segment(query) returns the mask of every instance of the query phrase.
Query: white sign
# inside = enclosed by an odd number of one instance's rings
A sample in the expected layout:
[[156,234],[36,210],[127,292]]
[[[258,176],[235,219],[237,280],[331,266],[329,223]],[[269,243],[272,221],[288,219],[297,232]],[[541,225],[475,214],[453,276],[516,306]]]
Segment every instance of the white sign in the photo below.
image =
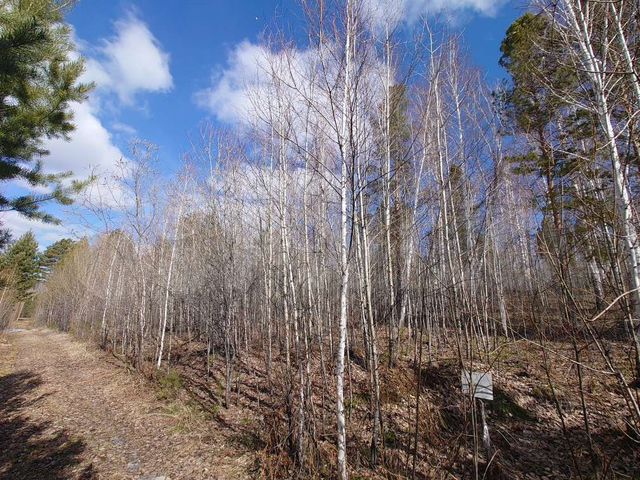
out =
[[472,391],[475,398],[490,400],[493,400],[493,390],[492,377],[491,373],[485,372],[470,372],[462,369],[461,376],[462,391],[467,394]]

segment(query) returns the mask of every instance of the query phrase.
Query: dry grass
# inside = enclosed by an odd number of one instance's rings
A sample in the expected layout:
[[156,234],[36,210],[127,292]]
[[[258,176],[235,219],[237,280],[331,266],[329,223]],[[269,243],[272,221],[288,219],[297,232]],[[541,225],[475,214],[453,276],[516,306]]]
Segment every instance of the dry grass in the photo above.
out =
[[[105,478],[114,479],[137,478],[146,475],[167,476],[173,479],[245,478],[253,459],[228,441],[233,434],[220,428],[212,429],[210,419],[193,405],[178,398],[158,399],[158,389],[142,376],[123,367],[118,360],[66,335],[43,329],[33,329],[28,332],[12,335],[8,338],[16,352],[15,364],[6,382],[8,398],[5,403],[15,407],[5,415],[7,419],[0,427],[0,436],[7,438],[4,456],[0,453],[0,477],[33,479],[52,478]],[[20,444],[42,444],[40,456],[56,458],[59,465],[48,472],[46,462],[34,462],[22,457]],[[73,453],[64,446],[73,444]],[[19,385],[13,377],[23,379]]]
[[[567,431],[565,438],[543,366],[540,347],[533,342],[519,341],[504,344],[487,358],[494,376],[496,400],[488,403],[489,424],[496,453],[486,478],[569,478],[576,473],[572,470],[571,449],[584,475],[593,475],[594,468],[609,478],[640,478],[640,454],[636,445],[626,436],[624,400],[613,377],[584,369],[585,400],[588,407],[592,441],[597,459],[593,457],[584,430],[582,413],[571,344],[552,341],[548,350],[553,367],[550,373],[555,393],[560,402]],[[345,395],[348,419],[348,454],[352,478],[401,478],[411,474],[414,444],[416,381],[420,377],[419,447],[417,454],[416,478],[471,478],[473,474],[473,443],[470,402],[460,391],[458,362],[452,346],[439,345],[430,363],[425,352],[420,373],[414,363],[412,344],[404,345],[398,364],[391,370],[382,362],[381,370],[385,451],[383,464],[373,469],[369,463],[371,420],[368,376],[357,349],[353,348]],[[281,358],[276,355],[272,387],[268,383],[262,355],[244,355],[236,362],[232,406],[228,409],[220,408],[223,398],[224,364],[221,356],[214,356],[211,375],[207,378],[205,345],[178,344],[174,357],[178,361],[171,367],[180,373],[185,390],[206,408],[219,408],[215,424],[228,426],[241,435],[254,435],[242,444],[259,452],[262,477],[267,478],[287,478],[298,475],[304,478],[332,478],[335,474],[335,448],[334,383],[330,376],[326,386],[322,379],[318,352],[314,353],[311,370],[314,395],[312,423],[317,441],[305,466],[299,470],[288,453],[286,403],[286,391],[280,380],[286,378]],[[595,349],[589,348],[582,353],[585,362],[597,370],[603,366]],[[625,345],[611,342],[610,347],[622,364],[627,354]],[[480,451],[480,475],[484,472],[486,461]],[[487,368],[488,363],[476,362],[475,369]],[[323,405],[322,393],[326,387]]]
[[[109,478],[131,478],[130,465],[137,466],[136,474],[169,475],[172,479],[237,478],[334,478],[336,469],[334,391],[330,359],[326,357],[328,377],[323,381],[318,351],[312,357],[313,409],[306,412],[307,423],[313,427],[315,442],[310,441],[306,465],[297,466],[289,452],[286,399],[285,368],[277,352],[270,384],[259,349],[240,357],[235,364],[231,406],[224,408],[224,360],[218,353],[211,356],[211,375],[206,375],[206,346],[174,339],[171,368],[158,371],[146,365],[147,379],[124,364],[121,360],[62,334],[36,328],[29,333],[8,336],[11,347],[0,347],[0,368],[31,372],[41,377],[42,383],[22,396],[31,403],[11,415],[28,415],[37,424],[47,425],[40,436],[45,446],[64,433],[62,446],[55,442],[54,453],[67,461],[63,478],[89,478],[87,472]],[[495,400],[488,403],[489,424],[496,453],[485,478],[521,479],[578,477],[572,465],[572,452],[586,479],[596,470],[607,478],[640,478],[640,450],[626,434],[624,400],[614,379],[598,372],[603,363],[592,347],[581,352],[590,369],[583,369],[585,398],[590,414],[592,452],[585,433],[571,345],[558,341],[547,344],[553,391],[546,377],[540,346],[532,341],[506,342],[486,357],[484,363],[475,361],[475,369],[490,366],[494,376]],[[390,369],[381,361],[384,437],[384,462],[373,469],[368,460],[371,426],[369,376],[364,366],[361,346],[353,345],[347,375],[348,455],[352,479],[402,478],[411,474],[414,446],[416,383],[420,386],[417,479],[473,478],[474,456],[470,403],[460,391],[458,362],[453,347],[436,343],[429,360],[426,343],[421,370],[415,365],[410,337],[406,336],[397,365]],[[612,341],[608,345],[622,365],[629,354],[626,346]],[[561,405],[567,436],[563,433],[554,399]],[[486,460],[480,453],[480,475],[485,473]],[[63,445],[75,445],[71,456]],[[293,411],[297,411],[295,385]]]

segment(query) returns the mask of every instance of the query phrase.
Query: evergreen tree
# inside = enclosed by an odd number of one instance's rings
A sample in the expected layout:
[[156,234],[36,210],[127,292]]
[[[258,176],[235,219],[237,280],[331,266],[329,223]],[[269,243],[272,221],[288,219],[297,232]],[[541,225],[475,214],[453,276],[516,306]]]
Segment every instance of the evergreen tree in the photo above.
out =
[[[588,258],[593,256],[585,246],[584,241],[593,225],[614,227],[613,190],[611,175],[607,170],[608,158],[601,158],[606,142],[599,131],[598,120],[594,114],[572,100],[579,95],[590,95],[590,87],[569,60],[566,48],[548,17],[527,12],[510,26],[502,43],[500,64],[510,73],[511,87],[501,93],[502,104],[506,107],[506,123],[515,137],[523,140],[521,152],[508,158],[515,174],[538,177],[544,181],[543,193],[538,198],[543,215],[539,229],[542,252],[549,248],[557,254],[560,243],[567,242],[565,254],[577,252]],[[586,178],[593,183],[590,188],[582,188]]]
[[45,250],[39,257],[39,264],[40,276],[43,278],[47,277],[55,267],[75,245],[74,241],[68,238],[64,238],[48,246]]
[[11,279],[11,283],[16,292],[17,300],[24,301],[28,299],[32,296],[33,290],[38,280],[39,267],[38,256],[38,244],[32,232],[28,232],[19,238],[9,249],[2,259],[0,264],[2,272],[7,278]]
[[0,223],[0,252],[3,252],[11,245],[12,241],[12,236],[11,232],[7,229],[6,228],[2,228],[2,223]]
[[[507,123],[511,128],[512,132],[524,140],[523,151],[508,158],[513,165],[515,174],[537,176],[544,181],[544,193],[538,197],[544,218],[539,232],[545,239],[548,248],[558,250],[560,237],[564,238],[566,225],[562,213],[570,207],[572,188],[570,173],[576,171],[576,156],[570,154],[570,145],[574,143],[569,132],[575,117],[569,114],[568,105],[559,92],[571,92],[577,84],[576,72],[568,67],[562,53],[562,47],[552,33],[553,27],[544,16],[526,13],[510,26],[502,43],[500,65],[506,69],[511,77],[511,87],[502,93],[502,102],[506,109]],[[552,224],[556,232],[548,229]]]
[[84,101],[92,86],[77,82],[84,68],[83,59],[72,59],[74,50],[69,26],[64,23],[64,13],[69,1],[51,0],[0,0],[0,182],[18,179],[26,180],[31,186],[50,186],[51,192],[44,194],[31,194],[10,198],[0,191],[0,211],[14,210],[30,218],[36,218],[46,222],[59,223],[54,217],[39,210],[42,202],[52,200],[64,204],[72,203],[71,196],[85,186],[85,182],[74,181],[68,186],[63,185],[63,181],[71,176],[71,171],[60,174],[48,174],[43,172],[42,157],[49,153],[43,148],[43,140],[53,138],[66,138],[74,128],[70,103]]

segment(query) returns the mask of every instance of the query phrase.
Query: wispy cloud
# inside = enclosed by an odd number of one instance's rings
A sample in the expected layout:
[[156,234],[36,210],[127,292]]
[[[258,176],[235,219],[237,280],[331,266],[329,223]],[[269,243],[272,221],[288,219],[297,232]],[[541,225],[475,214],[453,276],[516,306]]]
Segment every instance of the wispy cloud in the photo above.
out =
[[437,14],[443,14],[447,20],[454,21],[457,15],[464,14],[479,14],[485,16],[494,16],[500,8],[509,2],[509,0],[365,0],[364,5],[372,19],[372,23],[378,26],[391,23],[406,22],[411,23],[422,17]]
[[111,130],[129,137],[133,137],[137,134],[137,130],[132,126],[122,122],[116,121],[111,124]]
[[71,224],[61,225],[47,224],[36,220],[32,220],[12,211],[10,212],[5,212],[0,219],[2,222],[2,228],[7,228],[12,234],[15,240],[27,232],[32,231],[41,247],[43,247],[63,238],[79,238],[87,234],[88,230],[84,227],[79,225],[69,225]]

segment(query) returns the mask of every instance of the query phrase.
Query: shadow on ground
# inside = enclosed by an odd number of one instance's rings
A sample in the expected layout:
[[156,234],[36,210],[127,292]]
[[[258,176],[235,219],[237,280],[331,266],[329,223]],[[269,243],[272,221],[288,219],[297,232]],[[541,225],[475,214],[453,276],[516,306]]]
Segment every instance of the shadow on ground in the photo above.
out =
[[85,443],[81,440],[70,436],[66,431],[52,426],[50,422],[36,421],[26,414],[28,408],[40,402],[45,395],[36,396],[36,390],[42,383],[40,376],[32,372],[22,371],[0,377],[0,480],[53,480],[75,478],[88,480],[98,478],[92,466],[81,468],[81,455],[85,449]]

